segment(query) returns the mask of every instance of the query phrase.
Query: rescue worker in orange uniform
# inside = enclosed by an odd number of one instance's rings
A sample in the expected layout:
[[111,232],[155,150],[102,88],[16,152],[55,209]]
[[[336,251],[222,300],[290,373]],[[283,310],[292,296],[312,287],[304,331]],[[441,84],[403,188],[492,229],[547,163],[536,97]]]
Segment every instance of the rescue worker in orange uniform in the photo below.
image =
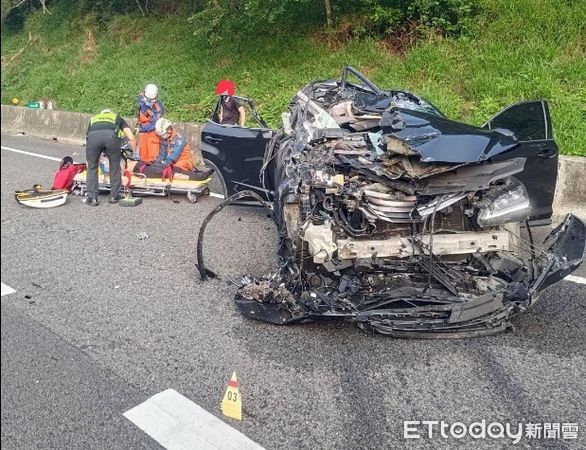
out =
[[165,118],[161,118],[156,123],[156,133],[160,138],[160,150],[155,162],[167,167],[171,167],[175,171],[189,173],[195,169],[195,164],[191,150],[187,139],[180,135],[173,129],[171,121]]
[[159,153],[160,140],[155,131],[156,122],[164,115],[164,106],[162,102],[158,97],[158,89],[156,85],[148,83],[143,92],[138,95],[138,118],[139,140],[139,153],[133,155],[135,159],[139,159],[144,162],[151,163],[155,161]]

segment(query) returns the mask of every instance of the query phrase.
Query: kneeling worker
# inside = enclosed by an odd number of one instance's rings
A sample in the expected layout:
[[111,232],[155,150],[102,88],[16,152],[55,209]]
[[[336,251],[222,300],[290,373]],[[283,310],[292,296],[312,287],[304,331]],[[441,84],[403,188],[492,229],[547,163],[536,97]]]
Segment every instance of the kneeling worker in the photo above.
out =
[[176,171],[187,173],[191,172],[195,167],[193,156],[189,144],[187,140],[173,129],[171,121],[165,118],[160,118],[156,123],[155,130],[157,135],[161,138],[160,147],[160,152],[155,162],[167,166],[171,166]]
[[122,143],[120,137],[122,133],[128,138],[129,144],[134,152],[136,148],[136,141],[133,133],[125,120],[119,115],[106,108],[90,119],[90,124],[87,131],[86,146],[87,174],[86,182],[87,188],[86,204],[90,206],[97,206],[99,193],[98,172],[100,155],[104,153],[108,157],[109,163],[111,189],[109,203],[116,203],[122,198],[121,158],[121,147]]

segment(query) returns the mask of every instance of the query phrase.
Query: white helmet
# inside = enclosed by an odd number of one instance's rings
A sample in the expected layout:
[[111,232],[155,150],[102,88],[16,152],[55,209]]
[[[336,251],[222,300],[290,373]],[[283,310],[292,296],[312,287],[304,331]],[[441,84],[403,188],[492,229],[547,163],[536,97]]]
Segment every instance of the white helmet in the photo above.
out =
[[166,133],[168,129],[172,126],[172,122],[169,120],[165,118],[162,118],[158,119],[155,125],[155,131],[158,136],[161,136]]
[[154,100],[157,98],[158,94],[158,89],[156,85],[152,84],[148,84],[145,88],[144,91],[145,97],[150,100]]

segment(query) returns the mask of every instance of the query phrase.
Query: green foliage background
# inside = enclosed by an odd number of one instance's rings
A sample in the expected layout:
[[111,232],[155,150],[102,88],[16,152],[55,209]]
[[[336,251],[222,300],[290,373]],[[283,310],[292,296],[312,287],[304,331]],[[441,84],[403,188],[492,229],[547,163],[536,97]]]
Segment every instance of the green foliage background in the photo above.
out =
[[[526,99],[543,98],[549,100],[557,141],[563,153],[586,156],[586,32],[584,17],[586,0],[478,0],[473,21],[465,14],[453,24],[439,14],[440,23],[425,24],[420,14],[418,22],[393,22],[395,16],[386,9],[371,8],[359,17],[347,8],[335,9],[336,27],[332,30],[323,29],[322,2],[298,1],[304,12],[316,7],[315,20],[307,20],[305,28],[284,25],[288,16],[273,16],[273,26],[247,29],[246,22],[232,22],[228,15],[219,23],[204,25],[201,20],[213,20],[197,1],[181,8],[171,1],[164,2],[156,14],[145,18],[128,7],[113,16],[107,8],[95,9],[96,2],[66,0],[50,4],[51,14],[31,13],[2,27],[2,103],[9,103],[13,96],[25,101],[50,96],[62,110],[90,112],[109,107],[129,116],[134,114],[137,93],[149,82],[157,83],[171,119],[185,121],[204,121],[211,113],[216,82],[223,77],[235,80],[240,94],[255,98],[261,115],[274,127],[279,126],[280,114],[298,89],[312,79],[338,78],[344,65],[353,65],[383,88],[401,88],[413,91],[427,98],[451,118],[479,124],[508,104]],[[422,8],[442,6],[440,0],[418,0]],[[469,2],[452,1],[459,8],[469,8]],[[374,0],[361,0],[357,3],[378,5]],[[222,35],[222,22],[232,31]]]

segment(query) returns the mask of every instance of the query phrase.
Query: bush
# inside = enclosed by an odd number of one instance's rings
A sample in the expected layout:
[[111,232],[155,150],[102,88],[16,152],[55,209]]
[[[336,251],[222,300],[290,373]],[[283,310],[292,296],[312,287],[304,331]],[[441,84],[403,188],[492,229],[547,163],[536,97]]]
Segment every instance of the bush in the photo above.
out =
[[249,35],[251,36],[265,33],[302,31],[307,31],[308,26],[326,21],[322,3],[311,0],[212,0],[207,2],[202,2],[197,12],[191,16],[190,21],[194,26],[194,35],[206,37],[211,44],[215,44],[225,39],[230,40],[237,36]]
[[[447,36],[457,36],[472,30],[471,18],[477,13],[474,0],[356,0],[349,2],[345,1],[333,2],[333,17],[344,34],[354,37],[386,37],[395,36],[415,30],[420,34],[431,31]],[[225,38],[232,39],[236,36],[253,36],[265,33],[290,33],[301,34],[316,26],[325,24],[325,9],[323,1],[305,0],[213,0],[200,3],[198,11],[189,19],[195,27],[194,35],[206,37],[211,44],[217,44]]]

